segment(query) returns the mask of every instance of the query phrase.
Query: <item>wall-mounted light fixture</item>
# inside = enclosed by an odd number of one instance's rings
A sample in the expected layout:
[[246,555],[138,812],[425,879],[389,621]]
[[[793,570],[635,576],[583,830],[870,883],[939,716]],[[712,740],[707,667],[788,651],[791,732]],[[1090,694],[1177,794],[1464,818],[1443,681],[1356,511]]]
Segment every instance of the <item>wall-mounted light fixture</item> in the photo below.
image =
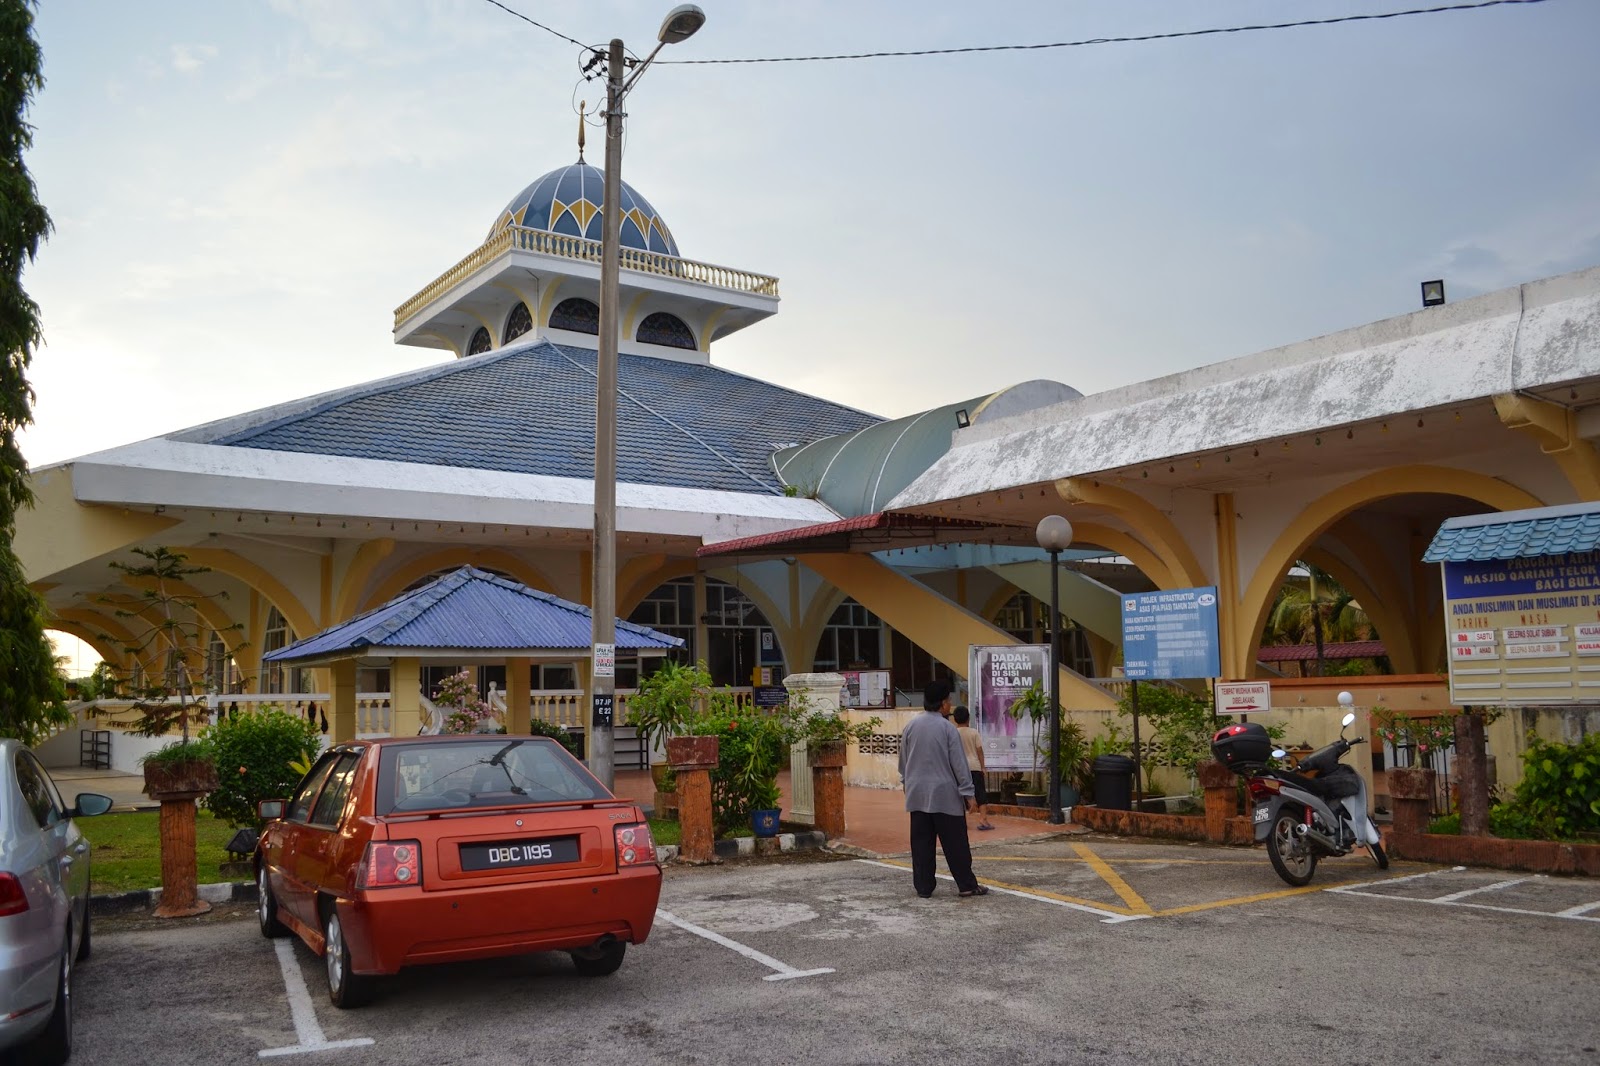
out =
[[959,409],[956,413],[955,417],[958,428],[963,429],[970,427],[970,418],[967,409]]
[[1421,289],[1422,303],[1425,308],[1445,304],[1445,292],[1444,283],[1442,279],[1421,282]]

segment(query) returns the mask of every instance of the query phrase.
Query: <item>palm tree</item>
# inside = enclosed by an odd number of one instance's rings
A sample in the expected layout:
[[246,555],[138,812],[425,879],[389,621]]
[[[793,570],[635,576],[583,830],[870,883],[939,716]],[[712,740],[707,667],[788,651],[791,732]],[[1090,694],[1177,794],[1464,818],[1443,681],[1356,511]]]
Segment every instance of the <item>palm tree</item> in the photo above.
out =
[[1324,640],[1342,642],[1374,639],[1374,629],[1366,613],[1352,595],[1325,571],[1302,561],[1297,563],[1309,575],[1305,584],[1292,580],[1285,581],[1271,610],[1262,640],[1263,646],[1314,644],[1316,649],[1316,676],[1324,675]]

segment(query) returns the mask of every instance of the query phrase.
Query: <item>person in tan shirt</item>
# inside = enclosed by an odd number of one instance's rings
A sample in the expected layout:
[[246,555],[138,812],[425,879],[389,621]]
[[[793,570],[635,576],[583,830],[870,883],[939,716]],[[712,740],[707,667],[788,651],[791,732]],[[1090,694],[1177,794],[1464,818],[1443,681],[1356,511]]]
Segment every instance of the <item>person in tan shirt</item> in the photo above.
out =
[[973,784],[975,805],[982,821],[975,827],[979,830],[990,830],[994,828],[988,819],[987,802],[984,773],[985,769],[984,752],[980,733],[970,725],[970,712],[966,706],[958,706],[952,716],[957,728]]

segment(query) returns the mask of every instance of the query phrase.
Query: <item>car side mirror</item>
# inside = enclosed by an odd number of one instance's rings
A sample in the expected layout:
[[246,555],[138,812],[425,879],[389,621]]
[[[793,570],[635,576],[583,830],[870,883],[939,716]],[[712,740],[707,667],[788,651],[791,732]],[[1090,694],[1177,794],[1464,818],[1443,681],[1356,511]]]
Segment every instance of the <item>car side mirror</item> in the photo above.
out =
[[286,803],[283,799],[259,800],[257,806],[258,815],[264,822],[282,818]]
[[109,811],[114,803],[113,799],[105,795],[85,792],[76,795],[74,808],[70,815],[71,817],[100,815]]

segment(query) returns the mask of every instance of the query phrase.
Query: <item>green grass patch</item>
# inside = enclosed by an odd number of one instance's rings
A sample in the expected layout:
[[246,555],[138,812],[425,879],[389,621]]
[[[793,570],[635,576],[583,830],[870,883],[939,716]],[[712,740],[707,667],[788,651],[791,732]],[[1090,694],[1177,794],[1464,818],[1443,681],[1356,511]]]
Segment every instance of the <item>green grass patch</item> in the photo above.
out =
[[[160,819],[157,810],[102,815],[79,820],[78,825],[91,844],[91,893],[102,894],[161,887],[159,828]],[[218,870],[219,864],[230,860],[225,846],[236,830],[204,810],[198,810],[196,823],[197,879],[202,884],[223,880]]]
[[648,822],[654,843],[658,846],[676,845],[680,843],[681,835],[680,824],[675,820],[656,818],[651,818]]

